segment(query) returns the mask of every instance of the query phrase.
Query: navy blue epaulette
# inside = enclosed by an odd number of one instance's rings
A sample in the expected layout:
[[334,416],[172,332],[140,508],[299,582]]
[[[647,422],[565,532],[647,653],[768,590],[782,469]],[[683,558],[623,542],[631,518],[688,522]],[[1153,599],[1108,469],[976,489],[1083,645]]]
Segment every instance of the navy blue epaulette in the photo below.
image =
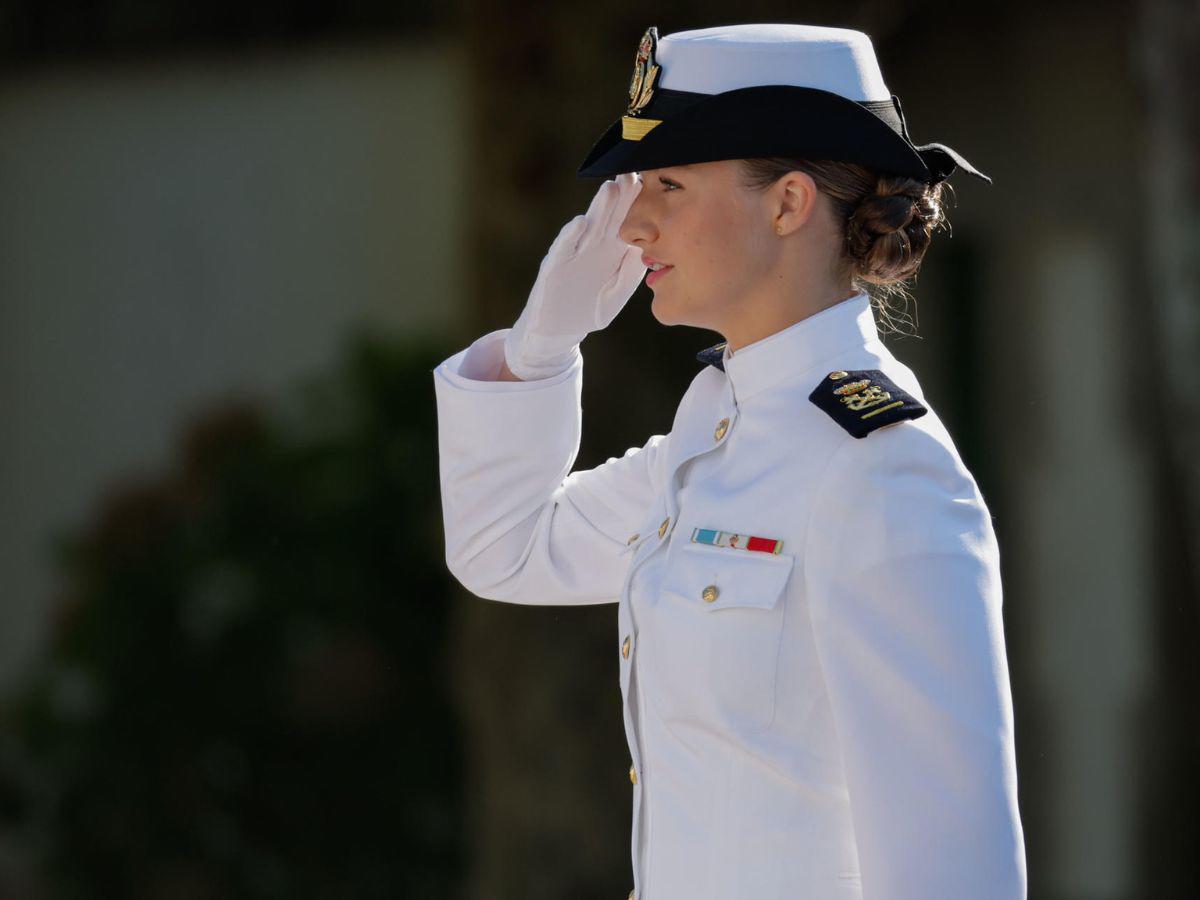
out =
[[926,414],[927,408],[912,396],[901,389],[880,370],[836,370],[824,377],[808,398],[855,438],[863,438],[874,430],[907,419],[914,419]]

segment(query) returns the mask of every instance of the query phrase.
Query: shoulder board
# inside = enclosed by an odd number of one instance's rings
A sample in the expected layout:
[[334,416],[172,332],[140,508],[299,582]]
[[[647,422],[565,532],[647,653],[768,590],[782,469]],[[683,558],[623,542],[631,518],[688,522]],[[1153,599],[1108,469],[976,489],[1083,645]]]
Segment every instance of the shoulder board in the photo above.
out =
[[880,370],[836,370],[824,377],[808,398],[829,415],[855,438],[863,438],[876,429],[908,419],[915,419],[927,413],[927,408],[909,394],[901,389]]

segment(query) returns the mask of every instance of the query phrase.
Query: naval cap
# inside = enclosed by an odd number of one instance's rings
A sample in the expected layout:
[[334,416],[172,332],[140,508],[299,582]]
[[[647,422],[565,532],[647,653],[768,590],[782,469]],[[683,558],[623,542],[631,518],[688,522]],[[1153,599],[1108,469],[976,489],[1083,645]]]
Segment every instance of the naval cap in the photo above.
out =
[[578,169],[578,177],[607,177],[626,172],[726,159],[776,156],[853,162],[879,172],[906,175],[933,185],[945,179],[958,167],[988,183],[992,181],[952,148],[940,143],[913,145],[899,99],[886,85],[868,34],[847,28],[783,23],[759,23],[721,26],[673,33],[659,38],[656,26],[648,28],[638,46],[626,113],[603,133]]

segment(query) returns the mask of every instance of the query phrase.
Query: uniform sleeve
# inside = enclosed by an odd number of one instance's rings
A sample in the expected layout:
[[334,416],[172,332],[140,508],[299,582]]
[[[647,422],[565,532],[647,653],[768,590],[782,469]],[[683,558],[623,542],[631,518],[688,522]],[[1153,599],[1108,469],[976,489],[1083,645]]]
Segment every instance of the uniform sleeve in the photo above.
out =
[[998,547],[986,506],[969,472],[937,436],[909,423],[843,442],[831,461],[814,507],[804,558],[815,640],[838,734],[859,856],[863,900],[1025,900],[1027,887],[1023,835],[1018,811],[1013,718],[1002,618]]
[[439,468],[447,568],[470,592],[487,599],[526,604],[590,604],[617,601],[628,563],[621,551],[648,511],[659,481],[658,472],[669,436],[653,435],[645,444],[590,470],[571,472],[579,449],[582,419],[582,355],[558,376],[523,382],[484,381],[499,369],[507,328],[482,337],[433,369],[438,415]]

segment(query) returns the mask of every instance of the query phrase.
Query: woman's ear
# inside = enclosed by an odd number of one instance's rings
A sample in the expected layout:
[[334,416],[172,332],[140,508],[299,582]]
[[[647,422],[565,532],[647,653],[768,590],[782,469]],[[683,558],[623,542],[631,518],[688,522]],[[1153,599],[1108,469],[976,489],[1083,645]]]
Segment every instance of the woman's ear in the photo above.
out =
[[806,173],[794,169],[780,178],[772,188],[775,209],[774,226],[777,234],[785,235],[803,226],[815,213],[818,200],[818,190],[814,179]]

